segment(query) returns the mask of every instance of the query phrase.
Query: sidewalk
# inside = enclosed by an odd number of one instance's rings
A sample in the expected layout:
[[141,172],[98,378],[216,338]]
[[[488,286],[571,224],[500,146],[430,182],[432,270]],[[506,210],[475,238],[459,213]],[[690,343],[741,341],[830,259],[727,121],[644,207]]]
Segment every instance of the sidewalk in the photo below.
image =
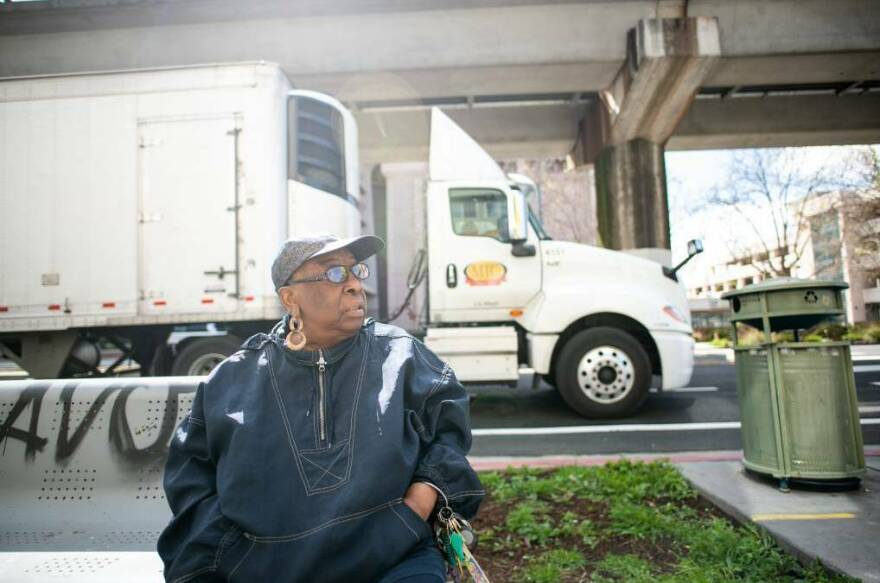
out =
[[700,494],[738,522],[745,524],[755,523],[765,530],[786,550],[808,564],[817,558],[828,568],[868,582],[880,582],[880,554],[877,549],[880,542],[880,447],[869,446],[864,449],[868,469],[859,491],[829,492],[809,491],[793,487],[789,493],[781,493],[774,482],[753,477],[745,473],[741,461],[741,452],[735,451],[673,453],[669,454],[634,454],[610,456],[474,457],[470,458],[471,465],[479,471],[504,469],[508,466],[555,467],[567,465],[598,465],[621,459],[650,461],[664,459],[673,463]]
[[852,356],[854,361],[865,360],[880,360],[880,344],[863,344],[859,345],[852,345],[851,350]]
[[880,555],[877,550],[880,539],[880,458],[876,449],[873,456],[866,456],[868,470],[859,490],[847,492],[825,492],[804,490],[793,486],[789,493],[781,493],[773,482],[760,479],[746,473],[739,461],[708,461],[675,463],[683,475],[701,494],[740,523],[754,522],[764,529],[786,550],[808,563],[818,558],[828,568],[868,582],[880,582]]

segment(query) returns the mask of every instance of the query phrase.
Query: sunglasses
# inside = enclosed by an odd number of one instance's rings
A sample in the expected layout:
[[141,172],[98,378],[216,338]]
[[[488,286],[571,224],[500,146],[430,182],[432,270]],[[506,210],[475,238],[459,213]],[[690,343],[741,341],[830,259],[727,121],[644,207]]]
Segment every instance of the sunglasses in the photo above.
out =
[[341,265],[331,266],[324,272],[311,277],[297,280],[289,280],[286,285],[291,285],[297,283],[304,283],[317,282],[326,280],[335,284],[341,284],[348,280],[349,274],[353,275],[360,280],[366,280],[369,276],[369,269],[367,265],[363,263],[358,263],[350,267]]

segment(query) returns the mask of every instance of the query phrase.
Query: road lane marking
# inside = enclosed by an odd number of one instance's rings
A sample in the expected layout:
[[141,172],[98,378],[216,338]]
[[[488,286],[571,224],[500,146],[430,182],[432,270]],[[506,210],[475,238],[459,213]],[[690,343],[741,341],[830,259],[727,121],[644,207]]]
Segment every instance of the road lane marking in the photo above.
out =
[[858,366],[854,366],[853,369],[854,373],[878,372],[880,372],[880,365],[860,365]]
[[[581,434],[640,432],[696,431],[705,430],[727,430],[740,428],[740,422],[696,422],[694,423],[625,424],[615,425],[570,426],[554,427],[516,428],[498,428],[472,429],[472,436],[517,436],[540,435]],[[880,418],[866,418],[860,420],[862,425],[880,425]]]
[[791,521],[814,520],[845,519],[852,519],[857,516],[853,513],[840,512],[842,513],[817,513],[771,514],[756,514],[751,516],[751,520],[755,522],[778,521]]
[[703,387],[686,387],[674,389],[667,389],[662,392],[712,392],[720,390],[715,386],[707,386]]
[[880,386],[880,382],[871,382],[870,384],[878,386]]
[[662,390],[656,387],[652,387],[649,391],[652,393],[663,394],[669,393],[692,392],[714,392],[719,390],[719,387],[707,386],[705,387],[687,387],[672,389],[664,389]]
[[880,406],[859,406],[858,409],[859,413],[880,413]]

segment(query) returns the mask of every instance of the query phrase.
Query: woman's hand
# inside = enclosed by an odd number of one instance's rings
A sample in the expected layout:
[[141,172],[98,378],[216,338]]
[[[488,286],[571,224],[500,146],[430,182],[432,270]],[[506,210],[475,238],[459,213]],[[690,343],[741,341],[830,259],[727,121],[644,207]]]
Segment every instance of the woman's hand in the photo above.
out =
[[426,522],[432,513],[437,500],[437,493],[432,487],[420,482],[415,482],[409,486],[403,501]]

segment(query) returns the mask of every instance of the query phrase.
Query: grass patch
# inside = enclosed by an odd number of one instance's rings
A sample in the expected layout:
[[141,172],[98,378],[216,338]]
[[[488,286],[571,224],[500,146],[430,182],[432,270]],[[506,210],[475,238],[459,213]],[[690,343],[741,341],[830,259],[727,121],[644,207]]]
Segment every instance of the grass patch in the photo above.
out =
[[621,581],[636,583],[649,583],[654,581],[655,577],[648,562],[635,555],[629,554],[623,555],[609,554],[596,564],[592,580],[598,583]]
[[735,526],[696,494],[671,464],[663,462],[642,463],[623,460],[603,466],[560,468],[552,471],[526,468],[480,474],[488,494],[473,524],[481,538],[476,554],[491,580],[535,583],[592,581],[597,583],[658,581],[663,583],[756,581],[779,582],[841,583],[854,580],[834,575],[818,564],[805,568],[775,545],[771,538],[756,529]]
[[532,583],[556,583],[566,576],[580,572],[587,562],[581,553],[574,550],[558,549],[543,553],[534,559],[529,560],[523,575],[523,580]]

